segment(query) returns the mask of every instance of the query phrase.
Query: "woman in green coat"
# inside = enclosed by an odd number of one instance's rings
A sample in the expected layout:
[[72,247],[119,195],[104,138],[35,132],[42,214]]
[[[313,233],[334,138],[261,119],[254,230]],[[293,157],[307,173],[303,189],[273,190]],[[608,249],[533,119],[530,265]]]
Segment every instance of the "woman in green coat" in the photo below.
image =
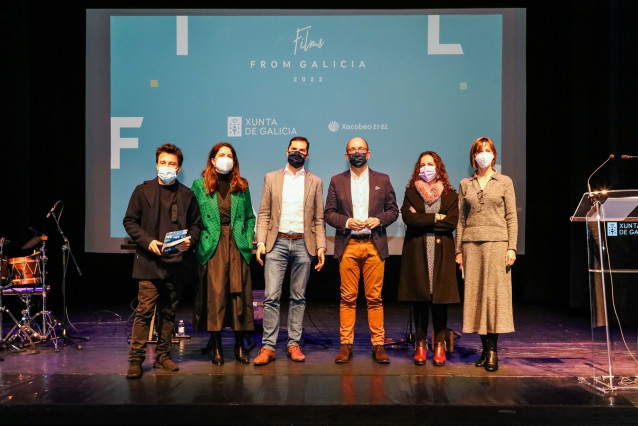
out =
[[236,359],[245,364],[249,364],[250,360],[244,344],[244,332],[254,330],[254,317],[252,295],[252,286],[249,265],[252,254],[255,222],[247,180],[240,176],[239,162],[234,148],[228,143],[220,142],[213,147],[208,155],[207,164],[202,176],[194,182],[192,188],[197,198],[202,215],[203,230],[196,251],[196,256],[200,266],[200,285],[195,297],[194,322],[195,329],[205,329],[211,332],[208,348],[213,364],[222,365],[224,361],[221,345],[221,330],[227,326],[235,331],[235,346],[234,351]]

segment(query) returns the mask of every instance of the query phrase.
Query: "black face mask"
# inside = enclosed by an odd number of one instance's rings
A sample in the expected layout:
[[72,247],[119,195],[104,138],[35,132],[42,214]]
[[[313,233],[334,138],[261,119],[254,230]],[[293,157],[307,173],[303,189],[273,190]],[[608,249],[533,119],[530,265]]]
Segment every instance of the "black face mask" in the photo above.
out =
[[360,168],[364,166],[365,165],[367,161],[366,157],[367,153],[352,153],[354,154],[349,154],[349,160],[350,164],[356,168]]
[[288,155],[288,162],[292,168],[299,168],[303,166],[305,162],[305,156],[301,153],[297,151],[291,151]]

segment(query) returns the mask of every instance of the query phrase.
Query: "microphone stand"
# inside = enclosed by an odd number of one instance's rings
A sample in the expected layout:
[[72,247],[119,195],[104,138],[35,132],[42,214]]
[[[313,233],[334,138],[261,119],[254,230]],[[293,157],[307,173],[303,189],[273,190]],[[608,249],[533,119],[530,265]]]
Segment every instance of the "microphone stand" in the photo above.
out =
[[[415,342],[416,340],[415,335],[413,332],[413,321],[414,315],[413,308],[413,304],[411,301],[409,304],[408,320],[406,328],[406,334],[404,338],[394,339],[387,339],[385,343],[383,344],[384,348],[397,349],[406,349],[415,348]],[[432,342],[432,346],[434,346],[434,342]]]
[[89,341],[89,337],[72,336],[68,334],[67,327],[68,315],[66,301],[66,274],[70,258],[73,262],[80,277],[82,275],[81,271],[73,254],[71,248],[70,243],[61,228],[59,220],[60,213],[57,217],[54,212],[50,212],[56,223],[59,232],[64,243],[62,247],[62,263],[63,267],[62,276],[63,319],[62,328],[62,333],[60,337],[62,340],[62,346],[69,345],[74,347],[79,350],[83,350],[82,346],[77,344],[73,339],[77,339],[85,341]]
[[590,183],[590,179],[609,161],[615,157],[612,153],[597,169],[596,168],[592,174],[591,174],[587,180],[588,195],[590,200],[590,202],[593,206],[596,202],[600,202],[601,198],[598,194],[594,194],[591,189]]

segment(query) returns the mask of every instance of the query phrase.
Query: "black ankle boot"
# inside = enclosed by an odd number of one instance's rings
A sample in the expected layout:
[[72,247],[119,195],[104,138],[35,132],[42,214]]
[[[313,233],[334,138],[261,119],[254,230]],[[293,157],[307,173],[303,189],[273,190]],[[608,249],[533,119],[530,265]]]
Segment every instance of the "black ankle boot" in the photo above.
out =
[[486,360],[484,366],[485,370],[489,372],[494,372],[498,370],[498,355],[497,350],[498,334],[494,333],[487,333],[487,345]]
[[235,354],[236,360],[243,364],[250,364],[250,359],[247,350],[242,346],[235,346],[234,350]]
[[486,357],[487,355],[485,350],[484,348],[479,359],[476,361],[475,366],[478,367],[484,367],[486,361]]
[[484,366],[485,370],[489,372],[494,372],[498,370],[498,355],[496,351],[489,350],[486,355],[486,360]]
[[236,360],[244,364],[250,364],[250,359],[248,355],[248,352],[244,346],[243,332],[239,331],[235,331],[235,346],[234,351]]
[[210,354],[212,363],[219,366],[223,365],[224,363],[221,341],[221,332],[211,332],[210,342]]
[[478,367],[484,367],[485,365],[486,360],[488,343],[486,335],[480,335],[481,340],[482,344],[482,352],[480,358],[476,361],[475,366]]

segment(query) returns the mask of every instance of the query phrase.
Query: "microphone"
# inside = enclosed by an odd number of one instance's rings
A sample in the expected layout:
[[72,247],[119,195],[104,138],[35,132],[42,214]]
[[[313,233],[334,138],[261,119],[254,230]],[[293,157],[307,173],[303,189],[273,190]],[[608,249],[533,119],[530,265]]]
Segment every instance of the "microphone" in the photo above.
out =
[[42,236],[43,234],[36,229],[30,226],[27,228],[37,236]]
[[63,202],[60,200],[58,200],[53,206],[47,214],[46,217],[48,219],[58,206],[58,205]]
[[638,156],[632,155],[621,155],[621,159],[638,159]]
[[614,154],[610,154],[608,158],[591,174],[587,180],[587,185],[590,201],[593,205],[593,195],[590,184],[590,179],[609,161],[614,158]]

